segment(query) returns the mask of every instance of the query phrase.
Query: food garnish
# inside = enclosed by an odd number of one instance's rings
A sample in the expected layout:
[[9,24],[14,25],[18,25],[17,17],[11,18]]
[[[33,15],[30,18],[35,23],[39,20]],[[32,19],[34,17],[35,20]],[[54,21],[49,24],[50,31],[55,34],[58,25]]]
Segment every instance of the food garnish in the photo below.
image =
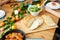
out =
[[[1,22],[0,25],[0,29],[3,29],[4,29],[2,33],[0,34],[0,38],[2,38],[4,34],[8,31],[12,29],[12,30],[16,29],[16,25],[14,23],[25,17],[24,14],[26,13],[27,15],[27,9],[28,5],[26,3],[26,6],[23,2],[19,5],[21,6],[15,6],[13,9],[12,16],[7,18],[7,19]],[[3,28],[3,27],[4,27],[5,28]]]
[[54,2],[52,2],[52,5],[55,6],[57,4]]
[[5,22],[1,22],[0,25],[0,26],[4,26],[5,24]]
[[14,10],[14,12],[17,16],[18,13],[18,10]]
[[17,29],[16,25],[12,25],[12,30]]
[[11,21],[15,21],[17,19],[14,17],[12,17]]
[[19,8],[18,11],[19,12],[22,10]]
[[17,15],[15,18],[16,21],[19,21],[20,19]]
[[[0,24],[0,28],[3,28],[4,26],[4,29],[2,33],[0,34],[0,38],[2,38],[4,34],[8,31],[12,29],[12,30],[16,29],[16,25],[14,23],[20,20],[21,19],[23,19],[26,15],[24,14],[29,14],[30,12],[26,9],[28,8],[28,4],[24,4],[23,2],[19,5],[21,6],[15,6],[13,9],[12,15],[13,16],[9,17]],[[41,9],[34,7],[33,10],[35,12],[39,11]],[[35,8],[35,9],[34,10],[34,8]]]

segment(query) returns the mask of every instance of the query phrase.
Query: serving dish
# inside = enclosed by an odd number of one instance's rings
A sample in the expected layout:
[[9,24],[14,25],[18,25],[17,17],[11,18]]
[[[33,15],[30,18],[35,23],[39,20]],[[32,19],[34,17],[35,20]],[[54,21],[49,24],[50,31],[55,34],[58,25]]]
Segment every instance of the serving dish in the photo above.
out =
[[0,19],[4,17],[5,15],[5,11],[4,10],[0,10]]
[[48,7],[52,9],[59,9],[60,8],[60,4],[56,2],[47,2],[49,3],[45,4],[45,7]]
[[28,11],[30,12],[32,16],[36,16],[39,15],[39,14],[42,10],[43,9],[39,6],[33,5],[28,7]]
[[7,32],[6,32],[4,36],[3,35],[2,40],[5,40],[5,36],[9,34],[14,32],[15,33],[21,33],[23,36],[23,40],[27,39],[26,38],[25,33],[23,31],[19,30],[11,30]]

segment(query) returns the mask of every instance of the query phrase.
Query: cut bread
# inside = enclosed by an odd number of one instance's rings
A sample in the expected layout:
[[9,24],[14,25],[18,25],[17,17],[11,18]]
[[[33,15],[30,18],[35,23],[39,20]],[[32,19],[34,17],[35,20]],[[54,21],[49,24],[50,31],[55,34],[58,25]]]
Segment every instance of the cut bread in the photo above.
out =
[[43,19],[39,18],[41,19],[36,19],[33,23],[30,28],[30,30],[33,30],[40,26],[43,22]]
[[28,27],[30,27],[34,21],[36,19],[32,16],[30,14],[28,18],[28,16],[23,19],[23,23]]
[[42,17],[47,25],[50,26],[55,26],[56,24],[50,16],[46,15],[42,15]]

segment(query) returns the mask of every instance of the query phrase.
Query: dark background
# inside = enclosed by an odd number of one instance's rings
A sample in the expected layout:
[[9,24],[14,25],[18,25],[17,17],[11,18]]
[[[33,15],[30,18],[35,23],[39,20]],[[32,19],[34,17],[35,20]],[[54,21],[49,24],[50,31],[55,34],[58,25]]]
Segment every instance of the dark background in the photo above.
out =
[[56,29],[53,40],[60,40],[60,18],[58,24],[59,27],[57,28]]

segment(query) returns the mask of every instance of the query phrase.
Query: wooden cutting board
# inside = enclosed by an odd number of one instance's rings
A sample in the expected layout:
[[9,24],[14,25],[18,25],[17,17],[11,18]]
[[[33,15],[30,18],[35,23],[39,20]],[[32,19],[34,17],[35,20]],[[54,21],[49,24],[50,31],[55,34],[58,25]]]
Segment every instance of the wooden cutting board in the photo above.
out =
[[47,23],[43,22],[43,24],[34,30],[29,30],[29,26],[28,23],[29,25],[29,20],[33,18],[35,18],[35,19],[39,17],[42,17],[40,16],[33,17],[32,15],[29,15],[27,16],[23,19],[22,20],[17,22],[16,24],[18,29],[22,30],[26,33],[30,33],[35,32],[46,30],[55,28],[59,27],[57,25],[52,27],[51,27],[45,24]]

